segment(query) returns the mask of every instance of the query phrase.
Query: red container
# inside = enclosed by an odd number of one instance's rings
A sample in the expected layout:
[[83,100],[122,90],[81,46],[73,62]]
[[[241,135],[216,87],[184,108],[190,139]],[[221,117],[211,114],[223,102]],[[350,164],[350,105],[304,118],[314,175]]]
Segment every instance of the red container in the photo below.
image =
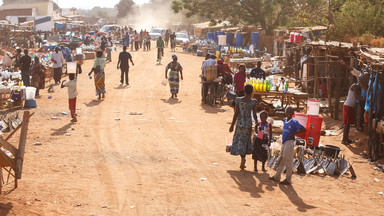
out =
[[[308,115],[296,112],[295,112],[293,116],[303,127],[307,128],[308,116]],[[302,138],[302,139],[306,139],[306,134],[307,136],[306,132],[302,132],[304,133],[297,134],[296,136]]]
[[319,144],[321,133],[322,123],[323,119],[322,117],[314,116],[309,115],[308,118],[307,127],[307,131],[306,136],[307,146],[318,146]]
[[295,38],[295,32],[291,32],[290,35],[290,42],[293,43]]

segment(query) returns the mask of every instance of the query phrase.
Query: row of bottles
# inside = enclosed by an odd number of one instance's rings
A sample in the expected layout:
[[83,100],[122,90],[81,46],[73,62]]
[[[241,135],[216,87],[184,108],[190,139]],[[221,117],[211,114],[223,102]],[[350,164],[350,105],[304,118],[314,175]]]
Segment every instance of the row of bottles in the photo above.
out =
[[229,49],[228,50],[233,53],[238,52],[242,53],[244,51],[242,47],[229,47]]
[[251,78],[245,82],[245,85],[249,85],[248,84],[253,86],[253,90],[255,91],[262,92],[269,92],[271,88],[271,81],[269,80],[258,79],[254,78]]

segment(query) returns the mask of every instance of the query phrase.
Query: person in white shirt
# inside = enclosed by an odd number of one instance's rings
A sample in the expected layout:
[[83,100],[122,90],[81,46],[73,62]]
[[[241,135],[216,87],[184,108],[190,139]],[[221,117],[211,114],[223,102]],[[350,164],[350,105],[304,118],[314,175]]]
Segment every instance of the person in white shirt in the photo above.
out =
[[113,43],[111,37],[109,37],[107,43],[106,52],[107,50],[107,57],[106,61],[110,62],[112,61],[111,54],[112,49],[113,45]]
[[56,51],[52,53],[51,60],[53,63],[54,79],[56,84],[59,84],[61,80],[62,72],[62,67],[65,62],[64,57],[62,52],[59,52],[59,47],[56,47],[55,50]]
[[70,109],[72,119],[71,122],[77,122],[77,120],[76,115],[77,117],[76,110],[76,101],[78,93],[77,90],[77,78],[75,78],[75,74],[69,74],[69,77],[70,81],[66,82],[66,80],[63,80],[62,84],[61,82],[61,88],[68,87],[68,91],[69,107],[69,111]]
[[349,90],[347,98],[343,106],[343,118],[344,128],[343,135],[342,144],[347,145],[348,145],[355,142],[351,140],[350,141],[349,136],[350,124],[355,124],[355,118],[356,114],[355,109],[357,102],[356,104],[357,99],[361,100],[365,100],[363,98],[358,95],[358,85],[354,83],[355,84],[352,84]]

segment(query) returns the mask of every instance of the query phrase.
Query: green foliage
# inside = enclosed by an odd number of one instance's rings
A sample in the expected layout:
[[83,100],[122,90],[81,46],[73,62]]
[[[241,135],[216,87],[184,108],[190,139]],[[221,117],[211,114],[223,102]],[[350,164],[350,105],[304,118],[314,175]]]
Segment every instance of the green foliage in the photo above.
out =
[[172,8],[175,13],[184,12],[187,17],[195,15],[209,19],[212,25],[224,21],[228,21],[232,24],[259,25],[270,32],[280,25],[286,24],[288,20],[287,18],[290,13],[292,13],[292,6],[294,5],[292,0],[172,0]]
[[384,14],[383,1],[377,0],[347,0],[338,14],[335,20],[335,28],[336,30],[334,35],[331,36],[334,38],[340,38],[345,35],[349,35],[355,37],[359,36],[363,36],[364,34],[376,36],[384,36]]

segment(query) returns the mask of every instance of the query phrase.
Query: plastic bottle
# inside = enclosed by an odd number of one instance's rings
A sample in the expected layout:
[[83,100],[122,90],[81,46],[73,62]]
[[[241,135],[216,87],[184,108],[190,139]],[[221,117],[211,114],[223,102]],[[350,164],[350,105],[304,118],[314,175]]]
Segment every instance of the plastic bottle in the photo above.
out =
[[267,83],[265,79],[263,82],[263,92],[266,92],[267,87]]
[[285,90],[288,91],[288,81],[285,81]]
[[270,92],[270,90],[271,84],[269,80],[267,82],[267,86],[266,91],[269,92]]

